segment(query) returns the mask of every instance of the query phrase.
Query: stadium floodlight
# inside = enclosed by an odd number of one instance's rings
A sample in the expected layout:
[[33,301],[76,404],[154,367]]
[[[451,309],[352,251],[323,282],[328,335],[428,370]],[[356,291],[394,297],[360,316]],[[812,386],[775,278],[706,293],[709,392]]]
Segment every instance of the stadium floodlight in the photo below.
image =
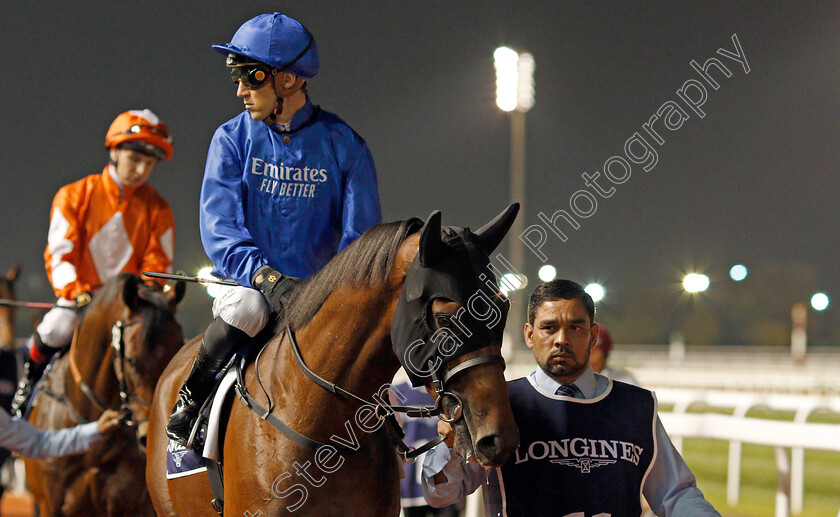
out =
[[517,108],[518,65],[519,56],[517,52],[507,47],[498,47],[494,53],[494,64],[496,72],[496,102],[498,107],[503,111],[510,112]]
[[551,265],[544,265],[539,268],[538,274],[539,278],[544,282],[548,282],[554,280],[557,272],[555,267]]
[[498,47],[494,53],[494,65],[496,72],[496,104],[503,111],[510,112],[515,110],[526,113],[534,104],[534,77],[535,62],[532,55],[526,52],[521,54],[508,47]]
[[589,283],[584,289],[586,293],[590,295],[590,296],[595,303],[600,302],[604,298],[605,294],[605,289],[601,284],[597,283]]
[[729,272],[731,279],[737,282],[745,279],[748,273],[747,269],[744,265],[738,264],[732,267]]
[[[525,120],[526,112],[534,106],[534,74],[535,64],[533,56],[528,53],[520,53],[508,47],[499,47],[494,52],[494,65],[496,73],[496,104],[501,110],[510,114],[511,131],[510,136],[510,201],[519,203],[519,217],[514,221],[510,234],[521,235],[524,230],[524,222],[526,218],[526,145]],[[510,263],[519,270],[524,270],[525,264],[524,247],[521,239],[510,239]],[[508,328],[521,329],[525,323],[521,320],[523,311],[512,310],[508,320]],[[501,289],[506,294],[523,289],[527,284],[527,279],[523,276],[512,287],[511,283],[502,282]],[[518,296],[514,294],[511,301],[516,305]]]
[[[209,284],[204,284],[208,295],[214,299],[220,292],[222,286],[218,284],[211,284],[207,283]],[[209,266],[201,268],[196,275],[199,278],[208,279],[208,280],[217,278],[211,274],[213,269],[212,267]]]
[[827,295],[821,292],[818,292],[813,295],[810,301],[811,305],[814,309],[818,311],[822,311],[826,309],[829,304],[829,299]]
[[523,112],[530,110],[534,104],[534,75],[535,63],[532,55],[528,52],[519,54],[517,70],[518,74],[517,87],[517,110]]
[[690,293],[703,292],[709,287],[710,281],[708,276],[704,274],[690,273],[685,276],[683,280],[683,285],[685,290]]

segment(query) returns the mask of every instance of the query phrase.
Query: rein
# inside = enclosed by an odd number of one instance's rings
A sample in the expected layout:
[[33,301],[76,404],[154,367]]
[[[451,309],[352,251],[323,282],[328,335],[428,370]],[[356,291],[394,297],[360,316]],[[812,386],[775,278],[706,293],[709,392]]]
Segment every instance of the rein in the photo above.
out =
[[[432,374],[435,393],[435,406],[409,406],[393,405],[378,401],[374,404],[319,376],[307,366],[303,358],[294,332],[287,326],[284,332],[288,337],[296,361],[303,374],[316,384],[330,392],[375,408],[375,413],[378,419],[389,424],[388,429],[398,453],[408,463],[413,463],[416,457],[444,441],[445,437],[441,435],[429,442],[417,448],[406,445],[403,440],[405,434],[394,416],[396,411],[417,418],[429,418],[436,416],[449,424],[462,418],[463,404],[457,395],[445,390],[446,383],[460,372],[477,365],[492,363],[506,364],[500,355],[482,356],[467,360],[441,375],[436,371]],[[269,396],[269,409],[264,408],[248,393],[242,374],[242,367],[237,364],[237,381],[235,389],[241,401],[251,410],[296,443],[311,450],[316,450],[325,444],[310,438],[292,429],[271,413],[273,405]],[[451,417],[447,416],[442,407],[442,401],[448,395],[457,401],[457,413]],[[373,443],[373,439],[356,449],[329,445],[342,454],[351,454],[359,451]],[[258,383],[262,386],[258,365],[262,350],[255,361],[255,372]]]

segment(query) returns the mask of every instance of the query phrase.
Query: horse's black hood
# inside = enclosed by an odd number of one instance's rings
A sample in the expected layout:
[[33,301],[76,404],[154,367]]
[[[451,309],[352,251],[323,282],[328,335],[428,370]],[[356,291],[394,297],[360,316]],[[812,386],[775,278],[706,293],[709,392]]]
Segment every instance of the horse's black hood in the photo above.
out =
[[[473,234],[469,228],[442,226],[440,211],[432,212],[422,229],[418,253],[409,267],[392,322],[392,338],[393,348],[414,386],[422,385],[429,376],[451,359],[489,345],[501,345],[508,305],[507,300],[500,295],[497,280],[490,266],[489,254],[494,250],[505,236],[517,214],[519,205],[514,203],[492,221]],[[451,324],[436,329],[431,317],[431,302],[440,298],[454,301],[462,306]]]

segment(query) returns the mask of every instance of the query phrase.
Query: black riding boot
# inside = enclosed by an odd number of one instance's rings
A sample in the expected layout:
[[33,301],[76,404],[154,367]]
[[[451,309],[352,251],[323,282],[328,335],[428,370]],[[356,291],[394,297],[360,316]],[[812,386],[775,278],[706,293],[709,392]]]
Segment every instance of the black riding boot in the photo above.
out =
[[186,447],[193,427],[199,415],[199,411],[215,386],[215,377],[225,366],[234,352],[244,339],[248,339],[247,334],[223,322],[220,318],[216,318],[209,326],[202,341],[187,379],[179,392],[178,400],[172,411],[166,430],[167,437]]
[[12,414],[19,417],[22,417],[32,395],[35,386],[40,379],[48,363],[38,363],[29,356],[27,356],[23,366],[23,374],[20,380],[16,391],[14,395],[11,407]]

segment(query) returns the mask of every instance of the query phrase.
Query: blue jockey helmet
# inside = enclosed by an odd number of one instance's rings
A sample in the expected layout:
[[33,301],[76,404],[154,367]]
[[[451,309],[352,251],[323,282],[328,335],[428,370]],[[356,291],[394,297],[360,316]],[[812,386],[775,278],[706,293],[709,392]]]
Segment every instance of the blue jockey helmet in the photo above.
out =
[[213,45],[214,49],[223,54],[235,53],[255,60],[282,71],[287,71],[304,78],[314,77],[319,72],[319,53],[312,34],[299,22],[285,15],[276,12],[272,14],[262,14],[244,23],[235,33],[230,43]]

